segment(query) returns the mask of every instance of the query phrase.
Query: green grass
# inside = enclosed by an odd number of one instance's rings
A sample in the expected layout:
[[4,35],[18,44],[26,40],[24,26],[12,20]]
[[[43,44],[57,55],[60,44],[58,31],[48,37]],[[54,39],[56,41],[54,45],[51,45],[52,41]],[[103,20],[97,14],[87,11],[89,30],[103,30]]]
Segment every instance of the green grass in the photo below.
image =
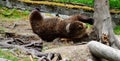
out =
[[[4,50],[0,49],[0,58],[4,58],[12,61],[31,61],[29,57],[21,58],[19,58],[14,55],[8,50]],[[37,59],[34,59],[34,61],[37,61]]]
[[114,29],[114,33],[118,35],[120,35],[120,25],[116,26]]
[[9,52],[8,51],[4,51],[0,49],[0,58],[3,58],[14,61],[18,61],[18,58],[13,55]]
[[80,3],[85,4],[89,6],[93,6],[93,0],[54,0],[54,1],[67,3],[78,3],[79,4]]
[[110,8],[119,9],[120,9],[120,0],[110,0]]
[[24,11],[18,10],[14,8],[15,9],[10,9],[3,7],[0,6],[0,20],[10,20],[8,21],[13,20],[24,19],[28,19],[29,11],[28,10]]
[[[81,3],[86,5],[91,6],[93,7],[94,3],[94,0],[52,0],[55,1],[60,2],[73,3]],[[120,9],[120,0],[110,0],[110,8]]]

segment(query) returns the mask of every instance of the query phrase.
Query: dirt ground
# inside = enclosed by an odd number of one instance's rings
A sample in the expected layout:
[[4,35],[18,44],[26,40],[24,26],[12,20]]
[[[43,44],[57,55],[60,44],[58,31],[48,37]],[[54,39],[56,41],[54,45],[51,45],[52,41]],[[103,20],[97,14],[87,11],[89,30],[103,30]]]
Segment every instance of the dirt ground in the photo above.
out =
[[[16,34],[22,34],[22,35],[32,35],[35,36],[35,38],[40,39],[37,35],[35,35],[32,31],[30,23],[29,23],[29,20],[19,20],[19,21],[2,21],[0,20],[0,27],[1,29],[0,29],[0,33],[2,33],[2,32],[4,33],[4,32],[16,33]],[[49,46],[50,49],[51,47],[55,47],[54,45],[57,45],[56,47],[59,47],[58,45],[62,46],[67,45],[68,46],[69,44],[66,43],[65,44],[60,43],[58,44],[58,43],[57,44],[53,42],[53,43],[44,43],[45,44],[45,46],[51,45]],[[118,39],[120,39],[120,35],[116,35]],[[46,47],[48,49],[48,47]],[[5,31],[3,32],[3,31]]]
[[12,21],[8,22],[10,21],[4,22],[0,22],[0,27],[4,28],[5,30],[3,31],[8,32],[22,33],[32,33],[32,31],[29,21],[25,20],[24,21],[22,20],[20,21]]
[[[25,36],[28,36],[29,35],[29,36],[33,36],[29,39],[30,42],[32,40],[32,41],[39,40],[40,38],[38,36],[32,32],[32,30],[30,24],[28,20],[12,21],[9,22],[9,21],[6,22],[6,21],[3,22],[3,21],[0,21],[0,28],[2,28],[2,29],[0,29],[2,34],[3,34],[7,32],[7,33],[15,33],[15,34],[19,34],[19,35],[25,35]],[[43,50],[47,50],[52,48],[57,48],[57,47],[66,46],[67,45],[68,46],[69,44],[66,43],[64,44],[64,43],[56,43],[56,42],[50,42],[50,43],[49,42],[45,42],[43,43],[43,46],[44,47]],[[2,37],[5,37],[2,35]],[[4,32],[3,31],[4,31]],[[3,33],[2,32],[3,32]]]

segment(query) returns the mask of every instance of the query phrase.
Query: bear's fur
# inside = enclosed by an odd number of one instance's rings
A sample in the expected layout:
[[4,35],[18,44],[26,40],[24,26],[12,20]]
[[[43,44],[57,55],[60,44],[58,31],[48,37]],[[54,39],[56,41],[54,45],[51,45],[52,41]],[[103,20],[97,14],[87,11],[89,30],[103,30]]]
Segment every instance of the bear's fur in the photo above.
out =
[[70,22],[75,21],[79,21],[93,25],[94,23],[94,19],[84,15],[79,14],[75,14],[75,15],[70,16],[70,18],[64,19],[65,21]]
[[44,41],[48,41],[48,42],[52,41],[56,38],[58,37],[63,38],[69,38],[70,39],[79,38],[83,36],[80,34],[84,34],[84,33],[86,30],[86,24],[82,22],[78,21],[77,21],[75,18],[73,22],[72,19],[68,20],[70,19],[64,20],[66,21],[61,20],[58,18],[57,17],[53,18],[43,18],[41,14],[38,9],[34,9],[31,13],[30,16],[29,21],[30,19],[30,22],[33,32],[43,39]]

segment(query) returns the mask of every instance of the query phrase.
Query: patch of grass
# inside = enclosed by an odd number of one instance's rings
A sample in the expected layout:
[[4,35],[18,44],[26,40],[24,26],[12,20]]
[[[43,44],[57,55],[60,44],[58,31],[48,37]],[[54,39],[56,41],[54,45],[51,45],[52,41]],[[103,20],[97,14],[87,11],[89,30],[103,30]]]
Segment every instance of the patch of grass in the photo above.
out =
[[120,9],[120,0],[110,0],[110,8],[119,9]]
[[55,1],[67,3],[80,3],[85,4],[89,6],[93,6],[93,0],[53,0]]
[[114,33],[118,35],[120,35],[120,25],[116,26],[114,29]]
[[0,58],[3,58],[14,61],[18,61],[18,58],[13,55],[9,52],[8,51],[4,51],[0,49]]
[[5,7],[0,7],[0,16],[1,20],[10,20],[8,21],[12,20],[25,19],[25,20],[28,19],[29,11],[28,10],[24,11],[18,10],[14,8],[15,9],[9,9]]
[[[12,61],[31,61],[29,57],[21,58],[19,58],[14,55],[8,50],[4,50],[0,49],[0,58],[4,58]],[[34,61],[37,61],[37,59],[34,59]]]
[[[80,3],[88,5],[88,6],[92,6],[92,8],[94,4],[94,0],[52,0],[54,1],[67,3]],[[109,0],[110,2],[110,8],[120,9],[120,0]]]

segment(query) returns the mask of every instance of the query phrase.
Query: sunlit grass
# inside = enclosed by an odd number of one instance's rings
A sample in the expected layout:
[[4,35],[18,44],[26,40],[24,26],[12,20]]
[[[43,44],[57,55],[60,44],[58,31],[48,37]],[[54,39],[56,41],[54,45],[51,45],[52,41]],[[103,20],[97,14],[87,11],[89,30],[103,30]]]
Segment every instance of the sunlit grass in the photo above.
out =
[[114,30],[115,34],[120,35],[120,25],[119,25],[115,27]]
[[14,61],[18,61],[18,58],[14,56],[14,55],[7,51],[4,51],[0,49],[0,58],[3,58]]
[[[67,2],[72,3],[81,3],[86,5],[91,6],[93,7],[94,3],[94,0],[53,0],[59,2],[64,2],[64,3],[66,2],[69,3]],[[120,0],[110,0],[110,8],[120,9]]]
[[93,6],[93,0],[54,0],[54,1],[67,3],[75,3],[80,4],[78,3],[84,4],[89,6]]
[[[14,55],[8,50],[4,50],[0,49],[0,58],[4,58],[12,61],[31,61],[28,55],[28,57],[19,58]],[[37,61],[37,59],[33,59],[33,61]]]
[[0,7],[0,20],[10,20],[8,21],[13,20],[17,20],[22,19],[27,20],[28,19],[29,11],[28,10],[24,11],[18,10],[14,8],[15,9],[9,9],[4,7]]

